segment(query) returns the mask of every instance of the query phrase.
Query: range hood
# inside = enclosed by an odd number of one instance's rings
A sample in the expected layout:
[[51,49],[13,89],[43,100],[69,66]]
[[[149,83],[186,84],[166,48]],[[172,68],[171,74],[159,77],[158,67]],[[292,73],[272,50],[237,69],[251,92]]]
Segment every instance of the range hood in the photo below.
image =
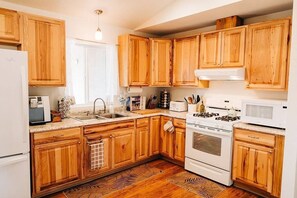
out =
[[234,68],[228,69],[230,68],[225,69],[221,68],[219,69],[199,69],[195,70],[195,76],[201,80],[232,80],[245,80],[245,69],[243,68]]

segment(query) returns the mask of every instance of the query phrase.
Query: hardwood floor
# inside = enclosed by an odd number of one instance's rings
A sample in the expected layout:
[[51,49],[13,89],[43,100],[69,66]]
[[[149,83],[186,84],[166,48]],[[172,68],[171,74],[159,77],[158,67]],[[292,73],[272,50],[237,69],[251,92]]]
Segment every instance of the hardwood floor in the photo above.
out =
[[[201,197],[185,189],[171,183],[166,179],[174,175],[185,171],[183,168],[176,165],[163,160],[157,160],[149,163],[150,167],[155,167],[159,169],[163,170],[163,174],[158,174],[153,176],[148,179],[144,180],[118,191],[116,191],[105,196],[106,197],[111,198],[116,197],[120,198],[124,197],[131,198],[139,197],[144,198],[159,198],[164,197],[169,198],[201,198]],[[216,196],[216,198],[254,198],[259,197],[255,195],[235,187],[227,187],[226,189]],[[61,192],[50,196],[46,196],[49,198],[68,198]]]

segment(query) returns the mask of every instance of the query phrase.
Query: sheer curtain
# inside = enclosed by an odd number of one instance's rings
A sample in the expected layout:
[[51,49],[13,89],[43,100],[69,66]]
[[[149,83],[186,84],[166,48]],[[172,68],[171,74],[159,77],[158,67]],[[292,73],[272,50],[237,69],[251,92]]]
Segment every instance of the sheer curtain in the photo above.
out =
[[98,44],[90,42],[80,41],[73,39],[67,39],[66,43],[67,55],[66,53],[67,63],[67,84],[65,92],[65,96],[74,96],[78,104],[89,104],[94,97],[101,97],[106,100],[108,104],[110,103],[114,103],[114,98],[119,94],[118,65],[117,46],[109,44]]

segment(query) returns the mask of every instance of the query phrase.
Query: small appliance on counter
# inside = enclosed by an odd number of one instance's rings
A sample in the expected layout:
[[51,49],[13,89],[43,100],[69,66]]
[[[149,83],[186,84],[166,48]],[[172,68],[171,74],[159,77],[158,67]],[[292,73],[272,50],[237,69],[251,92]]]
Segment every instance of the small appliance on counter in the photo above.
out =
[[151,95],[149,99],[148,100],[146,108],[149,109],[155,109],[157,105],[157,96],[155,95]]
[[171,111],[182,112],[187,111],[187,102],[183,101],[170,101],[170,106],[169,110]]
[[160,92],[160,96],[159,107],[164,109],[168,109],[169,108],[170,94],[170,93],[165,90],[164,90]]
[[146,106],[146,97],[144,96],[129,96],[127,99],[127,110],[129,111],[144,110]]
[[31,125],[35,125],[44,124],[51,121],[50,107],[49,100],[49,96],[29,96],[29,124]]

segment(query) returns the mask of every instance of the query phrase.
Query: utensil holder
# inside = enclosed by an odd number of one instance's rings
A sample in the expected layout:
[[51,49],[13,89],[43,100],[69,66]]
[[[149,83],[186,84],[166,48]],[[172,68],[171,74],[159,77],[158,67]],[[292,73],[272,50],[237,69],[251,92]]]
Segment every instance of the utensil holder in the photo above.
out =
[[188,104],[188,112],[197,112],[197,104]]

